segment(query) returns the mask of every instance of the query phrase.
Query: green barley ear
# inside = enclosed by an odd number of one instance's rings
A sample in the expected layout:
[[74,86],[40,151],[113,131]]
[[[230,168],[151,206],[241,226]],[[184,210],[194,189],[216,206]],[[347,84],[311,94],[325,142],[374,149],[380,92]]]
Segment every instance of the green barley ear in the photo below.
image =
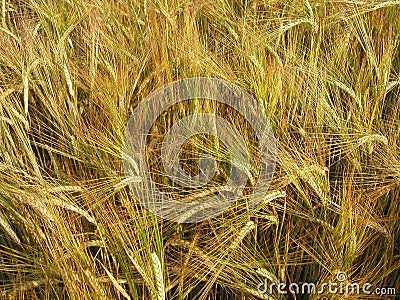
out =
[[155,282],[157,293],[157,300],[165,300],[165,294],[164,279],[161,262],[160,261],[158,255],[155,253],[151,253],[151,256],[153,268]]

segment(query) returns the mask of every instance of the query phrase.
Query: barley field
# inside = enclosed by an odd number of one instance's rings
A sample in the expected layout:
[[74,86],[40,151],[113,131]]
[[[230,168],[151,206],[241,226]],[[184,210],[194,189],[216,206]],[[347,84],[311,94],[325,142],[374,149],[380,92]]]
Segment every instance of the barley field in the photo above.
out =
[[[153,300],[176,299],[224,300],[235,299],[400,299],[400,1],[323,0],[123,0],[119,1],[81,0],[1,0],[0,49],[0,299],[132,299]],[[260,146],[254,130],[237,110],[211,99],[194,99],[175,104],[158,117],[147,136],[145,161],[153,179],[165,193],[182,202],[200,202],[216,193],[227,180],[232,164],[225,144],[217,137],[199,133],[185,141],[178,153],[182,169],[194,176],[199,173],[200,155],[210,154],[216,163],[217,171],[211,181],[201,188],[181,187],[166,176],[161,162],[163,139],[173,124],[193,113],[214,114],[229,122],[241,135],[251,157],[242,169],[248,178],[242,194],[224,213],[198,222],[170,221],[148,211],[131,190],[130,184],[141,177],[128,177],[123,167],[124,132],[128,121],[137,106],[153,91],[176,80],[199,77],[218,78],[242,88],[253,97],[269,121],[276,143],[275,171],[268,190],[256,206],[248,206],[248,196],[256,186],[260,169]],[[345,291],[298,292],[291,284],[314,283],[317,287],[329,283],[368,285],[370,293]]]

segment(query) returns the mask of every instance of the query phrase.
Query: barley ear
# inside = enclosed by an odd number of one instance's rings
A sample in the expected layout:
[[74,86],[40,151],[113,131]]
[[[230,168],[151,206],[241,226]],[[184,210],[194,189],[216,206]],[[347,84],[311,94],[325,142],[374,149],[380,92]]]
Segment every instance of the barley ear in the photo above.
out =
[[165,300],[165,291],[163,275],[161,263],[156,253],[151,253],[152,262],[153,266],[154,277],[156,286],[157,294],[157,300]]
[[233,250],[237,248],[244,238],[251,230],[255,228],[255,225],[253,221],[248,221],[244,227],[241,230],[238,235],[233,242],[229,247],[230,250]]

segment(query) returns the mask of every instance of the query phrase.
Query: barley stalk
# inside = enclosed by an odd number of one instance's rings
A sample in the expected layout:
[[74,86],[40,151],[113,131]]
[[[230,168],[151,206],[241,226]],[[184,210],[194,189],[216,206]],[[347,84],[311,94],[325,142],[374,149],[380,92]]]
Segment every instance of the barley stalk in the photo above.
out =
[[114,286],[121,294],[125,299],[130,300],[131,298],[125,290],[120,284],[110,271],[102,264],[100,265],[102,265],[104,269]]
[[136,269],[143,279],[146,285],[154,299],[158,300],[158,293],[157,289],[155,289],[154,285],[149,277],[144,270],[140,265],[134,256],[133,252],[130,249],[126,248],[125,247],[125,252],[126,252],[130,260]]

